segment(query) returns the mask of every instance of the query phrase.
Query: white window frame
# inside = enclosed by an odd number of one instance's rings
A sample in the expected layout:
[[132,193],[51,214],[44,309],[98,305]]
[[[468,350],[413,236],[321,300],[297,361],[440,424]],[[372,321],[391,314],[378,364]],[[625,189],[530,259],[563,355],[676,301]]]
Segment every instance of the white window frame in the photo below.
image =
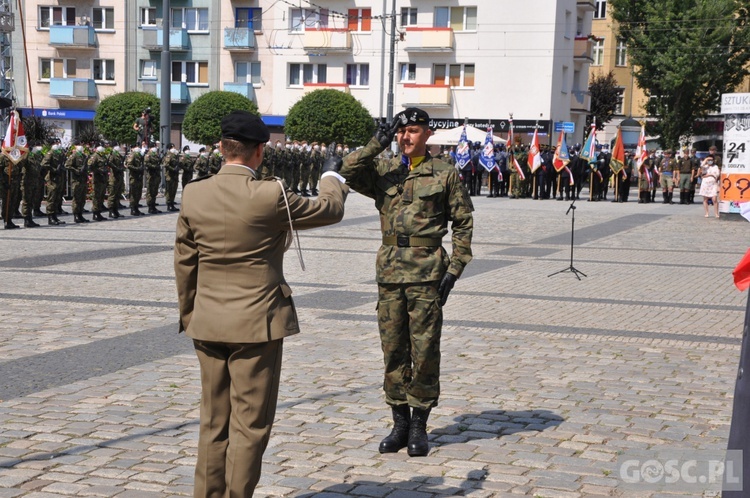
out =
[[[112,7],[92,7],[91,27],[92,25],[96,31],[104,31],[115,32],[115,9]],[[97,12],[100,12],[102,27],[97,28],[94,21]],[[106,26],[107,22],[107,17],[106,15],[108,11],[112,13],[111,18],[112,23],[111,27]]]
[[[200,74],[200,69],[201,65],[205,65],[207,69],[206,74],[208,78],[208,61],[176,61],[172,60],[172,83],[185,83],[189,86],[208,86],[208,79],[204,82],[199,80]],[[195,81],[188,81],[188,68],[192,68],[194,72],[196,79]],[[176,74],[175,70],[175,65],[179,65],[181,69],[179,70],[180,80],[175,79]]]
[[402,7],[401,9],[399,22],[401,27],[413,26],[417,26],[418,15],[418,11],[417,7]]
[[[262,32],[262,9],[258,7],[236,7],[234,11],[235,17],[235,28],[246,27],[250,27],[251,24],[253,32]],[[239,19],[238,15],[240,11],[248,11],[248,18],[247,25],[244,26],[240,25]]]
[[[437,67],[442,66],[445,68],[445,76],[444,83],[445,85],[455,89],[472,89],[476,87],[476,64],[472,63],[471,64],[463,63],[458,63],[454,64],[433,64],[433,83],[435,83],[435,71]],[[474,73],[474,86],[465,86],[466,68],[470,66],[474,68],[473,75]],[[451,84],[451,70],[456,67],[459,67],[459,85],[453,86]]]
[[[451,20],[454,9],[461,9],[463,12],[463,16],[462,29],[456,31],[476,32],[477,30],[478,14],[476,6],[444,6],[439,7],[435,7],[434,20],[434,27],[451,27]],[[447,10],[447,23],[438,23],[439,14],[437,13],[442,10]],[[469,12],[473,11],[473,27],[469,22],[470,19]]]
[[141,7],[140,11],[140,15],[139,19],[141,27],[146,26],[157,26],[156,7]]
[[592,49],[592,57],[593,61],[590,66],[603,66],[604,53],[605,45],[605,38],[600,38],[595,40]]
[[[261,62],[255,61],[236,61],[234,68],[234,83],[250,83],[255,88],[260,88],[262,84],[261,71]],[[240,66],[246,66],[244,81],[238,76],[240,73]]]
[[[289,63],[289,76],[287,80],[288,86],[291,88],[300,88],[304,87],[305,83],[315,84],[320,83],[327,83],[327,64],[294,63]],[[306,68],[310,68],[312,77],[310,81],[306,81],[305,70]],[[292,75],[296,69],[299,83],[292,83]],[[324,67],[325,77],[325,81],[320,81],[320,69]]]
[[[416,63],[400,63],[399,70],[399,83],[416,83],[416,70],[417,66]],[[410,75],[413,75],[413,78],[410,78]],[[413,68],[413,71],[410,70]]]
[[139,76],[141,80],[154,80],[158,78],[157,69],[158,71],[157,61],[152,59],[144,59],[140,61],[140,67]]
[[593,15],[593,19],[606,19],[607,0],[595,0],[595,9]]
[[[58,6],[39,6],[39,24],[37,28],[40,30],[49,30],[49,27],[53,25],[54,11],[56,10],[60,10],[63,23],[58,25],[69,26],[74,26],[76,23],[76,8],[73,6],[65,6],[62,5]],[[73,18],[68,20],[69,9],[72,9]],[[47,24],[46,26],[42,24],[43,17],[47,17]],[[42,15],[44,11],[48,12],[46,16]]]
[[[44,58],[39,58],[39,81],[48,81],[52,78],[60,78],[64,79],[68,78],[68,65],[71,61],[75,64],[77,60],[73,58],[60,58],[48,57]],[[63,66],[63,74],[59,76],[53,74],[54,62],[56,61],[63,61],[62,68]],[[46,78],[43,77],[43,73],[44,61],[48,61],[50,69],[50,76]]]
[[[370,67],[369,63],[356,63],[352,64],[346,64],[346,75],[347,83],[350,87],[361,88],[369,88]],[[354,82],[349,82],[350,69],[354,71]],[[367,80],[364,84],[362,81],[363,77],[363,73],[366,73]]]
[[624,115],[625,88],[626,87],[618,87],[618,102],[616,108],[615,106],[614,114],[619,115]]
[[[200,7],[177,7],[175,8],[171,8],[171,27],[174,29],[184,29],[188,31],[188,33],[208,33],[210,28],[209,9]],[[174,14],[179,11],[180,13],[180,26],[175,25],[176,16]],[[205,12],[205,25],[201,27],[201,14]]]
[[628,63],[627,62],[627,47],[623,39],[619,39],[617,42],[615,54],[615,66],[620,67],[626,67]]
[[[115,75],[115,71],[116,65],[114,59],[93,59],[91,69],[92,73],[92,78],[95,82],[100,83],[114,84],[116,82]],[[95,67],[97,63],[104,64],[103,74],[104,78],[97,79],[95,75]],[[107,75],[111,74],[111,78]],[[109,69],[111,69],[111,73],[110,73]]]
[[[319,9],[319,10],[307,8],[291,8],[289,12],[289,33],[294,34],[303,33],[307,29],[312,29],[327,28],[329,24],[329,20],[328,9]],[[295,12],[300,13],[295,16]],[[301,21],[296,21],[295,19],[299,19]]]

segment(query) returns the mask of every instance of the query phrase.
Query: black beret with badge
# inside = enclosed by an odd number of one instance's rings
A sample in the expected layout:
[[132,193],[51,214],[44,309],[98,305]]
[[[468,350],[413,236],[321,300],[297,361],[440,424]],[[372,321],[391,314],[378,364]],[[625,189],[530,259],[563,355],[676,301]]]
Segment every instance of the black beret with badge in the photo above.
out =
[[410,107],[396,115],[395,120],[399,122],[399,126],[418,125],[425,125],[429,126],[430,119],[428,113],[421,109],[414,107]]
[[261,118],[247,111],[241,110],[237,110],[230,113],[221,120],[221,138],[235,140],[241,142],[252,142],[263,143],[268,141],[270,137],[270,132]]

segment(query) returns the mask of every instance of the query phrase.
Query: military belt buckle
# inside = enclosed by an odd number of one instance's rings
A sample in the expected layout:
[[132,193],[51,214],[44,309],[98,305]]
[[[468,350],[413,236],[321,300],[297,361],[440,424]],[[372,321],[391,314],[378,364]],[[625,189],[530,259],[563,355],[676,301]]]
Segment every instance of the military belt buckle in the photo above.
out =
[[410,246],[409,241],[409,236],[405,235],[397,235],[396,238],[397,246],[400,247],[408,247]]

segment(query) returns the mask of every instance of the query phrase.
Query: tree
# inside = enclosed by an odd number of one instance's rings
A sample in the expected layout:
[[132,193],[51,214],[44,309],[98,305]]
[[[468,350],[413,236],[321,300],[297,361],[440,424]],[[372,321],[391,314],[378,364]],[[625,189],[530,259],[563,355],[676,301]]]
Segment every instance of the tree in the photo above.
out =
[[192,142],[207,145],[216,143],[221,138],[221,129],[220,124],[223,117],[235,110],[245,110],[259,116],[257,106],[253,101],[238,93],[225,91],[211,91],[200,96],[188,106],[182,126],[182,132],[186,138]]
[[29,146],[44,145],[50,144],[57,138],[55,128],[51,123],[44,120],[38,116],[29,116],[22,119],[25,135],[28,142]]
[[612,70],[607,74],[597,74],[592,77],[589,88],[591,96],[591,114],[596,120],[597,127],[599,128],[609,122],[612,118],[618,105],[620,92]]
[[292,106],[287,115],[284,130],[286,135],[295,140],[305,140],[309,142],[328,143],[334,141],[352,146],[363,145],[369,141],[373,134],[375,125],[372,117],[364,106],[355,98],[350,95],[335,89],[320,89],[309,93],[303,97]]
[[619,24],[618,35],[627,45],[629,62],[634,68],[635,79],[649,98],[645,111],[659,119],[654,128],[660,136],[660,145],[665,148],[677,148],[681,140],[693,134],[694,122],[719,108],[721,94],[733,91],[749,73],[747,67],[750,60],[750,33],[746,0],[609,0],[613,19]]
[[133,128],[133,124],[145,108],[151,107],[152,129],[154,133],[158,134],[159,127],[160,101],[156,96],[143,92],[125,92],[112,95],[102,100],[97,107],[94,122],[95,127],[104,139],[114,142],[126,144],[134,144],[138,138]]

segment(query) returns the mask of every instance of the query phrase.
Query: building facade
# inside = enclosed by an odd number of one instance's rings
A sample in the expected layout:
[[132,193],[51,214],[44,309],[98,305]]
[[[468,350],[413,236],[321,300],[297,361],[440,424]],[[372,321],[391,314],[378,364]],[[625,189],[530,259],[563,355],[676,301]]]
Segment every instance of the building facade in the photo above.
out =
[[[521,0],[439,0],[427,3],[416,0],[328,0],[293,2],[262,0],[171,0],[168,31],[171,60],[172,142],[183,143],[179,128],[188,105],[206,91],[223,90],[238,92],[254,100],[271,131],[282,134],[285,114],[305,93],[321,88],[333,88],[353,95],[377,118],[384,118],[410,106],[424,107],[431,114],[435,128],[451,128],[467,121],[479,127],[494,126],[497,134],[507,133],[511,113],[517,133],[531,133],[537,124],[551,143],[557,140],[557,129],[574,129],[567,142],[582,141],[590,99],[588,89],[589,64],[593,61],[592,19],[596,6],[595,0],[555,0],[543,10]],[[160,95],[164,21],[163,2],[144,0],[22,0],[16,10],[16,30],[13,35],[13,72],[18,106],[54,121],[64,138],[73,137],[92,122],[99,100],[122,91],[144,91]],[[26,55],[19,27],[25,26]],[[395,4],[396,30],[390,29]]]

